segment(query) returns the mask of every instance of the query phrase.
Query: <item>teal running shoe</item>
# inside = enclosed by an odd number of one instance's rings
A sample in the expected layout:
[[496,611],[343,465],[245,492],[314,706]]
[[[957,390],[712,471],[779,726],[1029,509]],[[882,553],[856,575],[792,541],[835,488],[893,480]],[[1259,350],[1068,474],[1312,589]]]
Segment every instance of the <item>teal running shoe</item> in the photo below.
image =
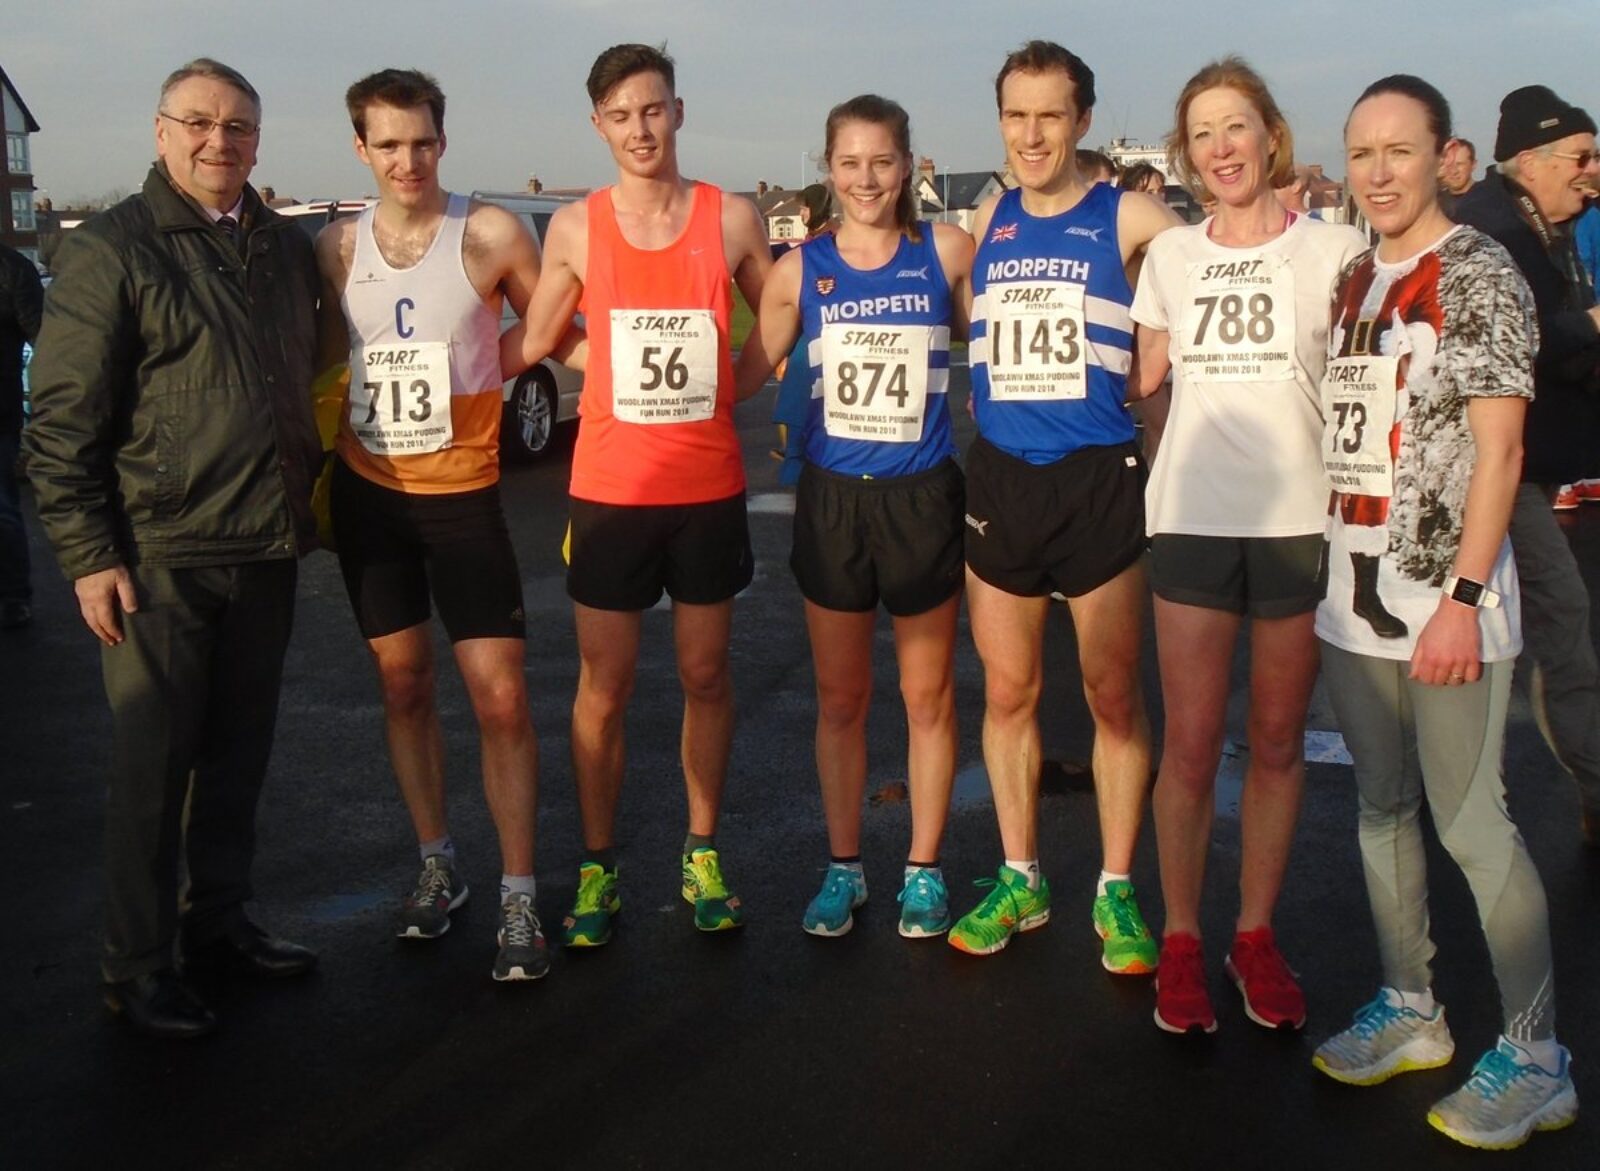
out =
[[863,872],[858,868],[832,863],[826,872],[821,889],[810,902],[804,914],[802,926],[810,934],[827,937],[836,937],[848,933],[853,927],[853,910],[863,905],[868,897]]
[[923,938],[941,935],[949,930],[951,921],[947,888],[941,871],[936,868],[917,867],[908,873],[898,899],[902,907],[898,929],[900,935],[907,938]]

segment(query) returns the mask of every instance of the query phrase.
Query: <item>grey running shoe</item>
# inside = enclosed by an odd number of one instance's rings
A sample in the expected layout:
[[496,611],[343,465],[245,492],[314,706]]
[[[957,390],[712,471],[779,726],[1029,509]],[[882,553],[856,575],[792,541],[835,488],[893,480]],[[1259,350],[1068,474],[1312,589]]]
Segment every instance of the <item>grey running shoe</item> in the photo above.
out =
[[1384,987],[1375,999],[1357,1011],[1352,1026],[1322,1043],[1313,1056],[1313,1066],[1336,1080],[1353,1085],[1376,1085],[1399,1073],[1437,1068],[1449,1063],[1455,1047],[1439,1005],[1429,1017],[1399,1003],[1399,993]]
[[449,930],[450,912],[462,905],[467,899],[469,892],[465,883],[457,881],[452,862],[443,854],[434,854],[425,859],[414,890],[403,899],[397,927],[398,937],[428,939],[440,937]]
[[495,981],[531,980],[542,978],[549,970],[548,948],[531,898],[525,894],[518,893],[507,896],[500,909],[501,923],[498,934],[499,951],[492,970]]
[[1436,1104],[1428,1114],[1428,1123],[1445,1135],[1468,1146],[1486,1149],[1510,1149],[1522,1145],[1535,1130],[1556,1130],[1575,1122],[1579,1106],[1570,1073],[1570,1053],[1561,1047],[1557,1069],[1551,1070],[1519,1059],[1527,1056],[1504,1037],[1478,1061],[1469,1080],[1458,1090]]

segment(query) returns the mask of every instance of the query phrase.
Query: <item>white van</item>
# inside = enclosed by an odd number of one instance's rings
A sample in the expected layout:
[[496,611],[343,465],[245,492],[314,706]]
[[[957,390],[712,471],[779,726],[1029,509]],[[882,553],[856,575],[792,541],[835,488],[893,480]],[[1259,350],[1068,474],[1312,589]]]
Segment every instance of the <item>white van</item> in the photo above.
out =
[[[541,459],[552,447],[556,427],[577,420],[584,375],[549,359],[504,384],[505,405],[501,431],[501,458],[524,462]],[[572,198],[520,193],[473,191],[472,198],[497,205],[521,217],[533,231],[542,248],[551,215]],[[509,302],[503,309],[502,333],[518,320]]]
[[[533,462],[552,451],[556,427],[576,420],[583,383],[583,374],[548,359],[504,384],[500,444],[502,461]],[[570,199],[531,194],[474,191],[472,198],[501,206],[522,218],[542,246],[552,213]],[[275,209],[300,225],[314,239],[324,225],[361,212],[373,199],[321,200]],[[508,302],[503,309],[502,333],[518,320]]]

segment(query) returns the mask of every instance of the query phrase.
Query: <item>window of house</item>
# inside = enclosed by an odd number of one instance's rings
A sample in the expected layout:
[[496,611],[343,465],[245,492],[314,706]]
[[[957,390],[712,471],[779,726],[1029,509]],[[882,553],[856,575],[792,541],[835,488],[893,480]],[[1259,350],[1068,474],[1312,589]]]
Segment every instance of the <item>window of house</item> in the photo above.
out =
[[19,232],[31,232],[35,230],[35,218],[31,191],[12,191],[11,196],[11,216],[13,230]]
[[31,174],[28,139],[27,134],[6,134],[7,168],[11,173],[22,173]]

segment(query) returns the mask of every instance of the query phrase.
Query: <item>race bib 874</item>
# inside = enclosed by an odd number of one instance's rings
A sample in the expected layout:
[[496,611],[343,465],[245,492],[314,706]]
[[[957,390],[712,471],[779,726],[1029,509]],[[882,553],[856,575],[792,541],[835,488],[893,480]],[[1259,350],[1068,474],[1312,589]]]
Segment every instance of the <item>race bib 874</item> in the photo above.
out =
[[836,438],[909,443],[921,439],[927,392],[931,327],[924,325],[897,325],[871,326],[828,324],[821,330],[824,422],[827,435]]

